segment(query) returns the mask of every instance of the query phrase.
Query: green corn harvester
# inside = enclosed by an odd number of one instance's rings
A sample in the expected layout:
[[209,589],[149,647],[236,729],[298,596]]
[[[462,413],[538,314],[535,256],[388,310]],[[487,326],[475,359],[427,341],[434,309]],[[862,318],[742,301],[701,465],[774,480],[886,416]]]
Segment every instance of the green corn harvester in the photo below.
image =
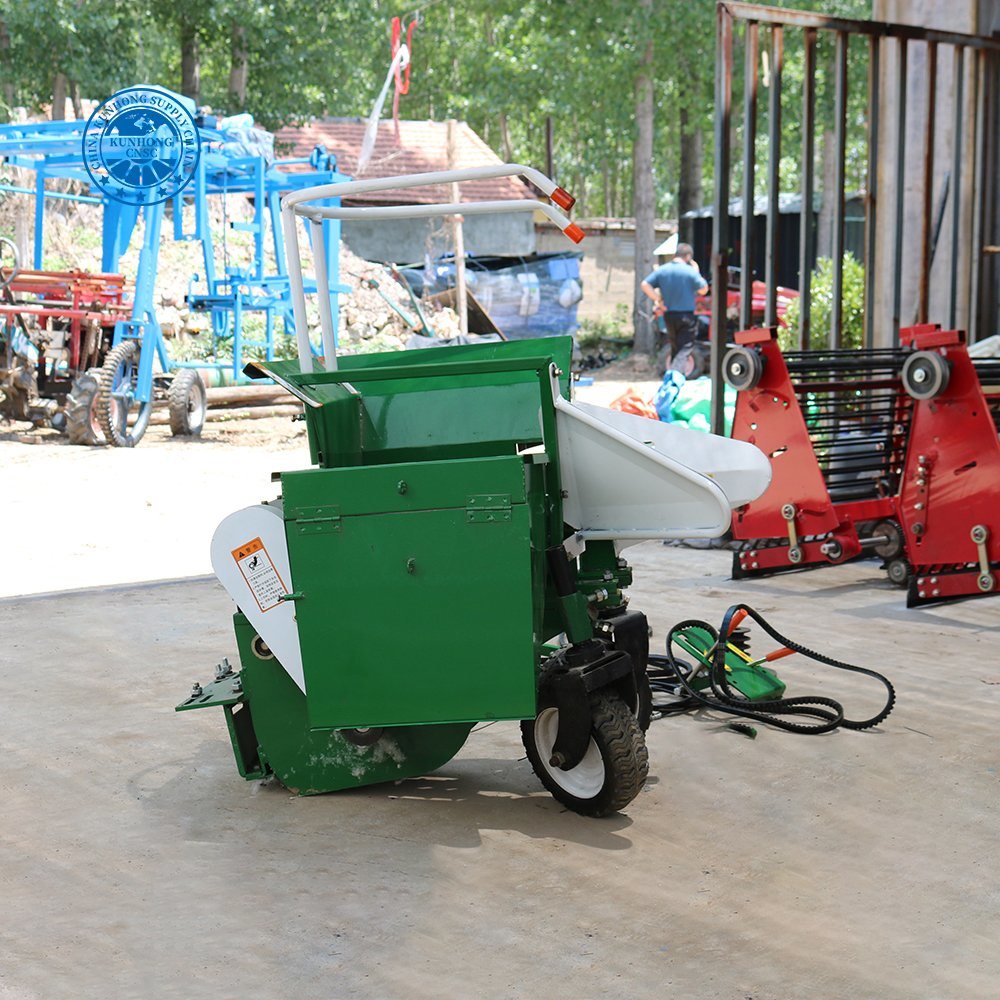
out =
[[752,446],[570,401],[571,337],[336,358],[334,370],[314,371],[306,342],[298,361],[261,364],[254,374],[273,378],[303,402],[313,467],[281,474],[279,498],[233,513],[220,524],[212,543],[213,568],[234,601],[239,671],[222,662],[213,682],[195,688],[177,710],[222,707],[240,774],[248,780],[273,775],[292,791],[306,795],[419,776],[445,764],[461,749],[473,725],[494,720],[519,720],[527,755],[542,784],[561,802],[582,814],[601,815],[623,808],[639,793],[649,767],[643,733],[650,716],[647,621],[624,596],[633,576],[620,549],[642,539],[719,535],[728,529],[732,507],[761,495],[771,478],[767,459]]

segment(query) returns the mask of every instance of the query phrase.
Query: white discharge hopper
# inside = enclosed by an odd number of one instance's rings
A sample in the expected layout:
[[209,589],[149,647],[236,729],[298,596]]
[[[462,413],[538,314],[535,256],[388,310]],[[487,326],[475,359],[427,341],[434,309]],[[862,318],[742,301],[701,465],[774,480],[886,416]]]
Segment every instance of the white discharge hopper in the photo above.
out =
[[753,445],[596,406],[568,401],[560,396],[557,379],[553,379],[564,501],[564,518],[581,539],[612,539],[626,543],[650,539],[717,537],[729,530],[732,509],[760,497],[770,484],[771,468],[767,457]]

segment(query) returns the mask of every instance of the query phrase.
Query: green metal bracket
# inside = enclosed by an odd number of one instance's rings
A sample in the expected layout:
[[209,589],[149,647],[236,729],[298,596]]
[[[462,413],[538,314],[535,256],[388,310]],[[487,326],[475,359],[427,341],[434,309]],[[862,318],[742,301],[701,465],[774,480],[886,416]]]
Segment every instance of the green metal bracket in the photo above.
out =
[[180,704],[176,706],[175,711],[185,711],[202,708],[232,706],[241,702],[245,698],[240,677],[236,674],[230,674],[208,684],[203,687],[196,684],[188,698]]
[[496,523],[509,522],[512,516],[511,511],[511,498],[509,494],[482,494],[468,496],[466,506],[466,522],[472,524],[483,523]]
[[341,530],[341,517],[339,505],[322,505],[320,506],[300,506],[292,507],[286,514],[286,518],[294,522],[296,532],[301,535],[324,534]]

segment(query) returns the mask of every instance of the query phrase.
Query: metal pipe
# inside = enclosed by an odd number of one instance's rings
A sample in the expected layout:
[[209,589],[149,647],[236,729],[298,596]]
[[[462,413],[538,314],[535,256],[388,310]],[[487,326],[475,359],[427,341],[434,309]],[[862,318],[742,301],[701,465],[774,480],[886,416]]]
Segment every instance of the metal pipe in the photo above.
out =
[[802,124],[802,203],[800,222],[799,288],[800,293],[799,346],[800,350],[809,350],[811,330],[810,314],[811,308],[811,280],[815,254],[815,227],[813,212],[815,165],[815,83],[817,34],[816,29],[810,28],[805,30],[804,45],[804,70]]
[[842,346],[843,320],[843,267],[844,245],[846,125],[848,36],[843,30],[836,34],[835,51],[835,90],[834,105],[835,111],[834,134],[835,159],[833,231],[832,236],[832,258],[833,272],[831,314],[831,328],[828,335],[830,347],[835,349]]
[[868,89],[868,158],[866,175],[865,248],[864,273],[864,346],[870,350],[874,344],[874,273],[876,250],[878,195],[877,191],[880,99],[879,100],[881,43],[879,37],[871,36],[869,40]]
[[771,328],[777,324],[777,264],[780,216],[779,212],[781,136],[781,93],[783,62],[783,28],[779,25],[773,25],[771,31],[771,63],[769,87],[769,113],[768,134],[769,150],[765,267],[765,302],[764,325]]
[[334,371],[338,368],[332,308],[328,278],[327,251],[323,220],[314,220],[310,223],[317,290],[317,302],[321,327],[321,339],[323,348],[324,366],[327,371]]
[[730,127],[732,94],[733,24],[732,14],[726,6],[719,6],[716,28],[715,117],[715,143],[714,158],[715,194],[713,219],[712,286],[710,361],[712,379],[711,430],[717,434],[724,434],[724,386],[721,370],[722,355],[726,340],[728,274],[730,155]]
[[498,200],[466,203],[458,202],[420,205],[401,205],[353,207],[318,205],[301,205],[293,209],[297,214],[314,221],[320,219],[359,220],[382,220],[447,216],[455,214],[470,215],[481,215],[512,212],[542,212],[565,231],[574,225],[568,218],[548,203],[533,199],[520,200]]
[[937,43],[927,42],[926,98],[927,102],[926,125],[922,188],[923,198],[920,268],[918,294],[917,321],[920,325],[927,323],[929,307],[929,289],[931,258],[933,200],[933,180],[936,115],[935,102],[937,79]]
[[753,239],[758,79],[759,41],[758,25],[753,21],[746,24],[745,45],[743,127],[743,211],[741,221],[740,327],[745,330],[752,326],[753,266]]
[[986,85],[987,53],[979,51],[976,61],[975,99],[973,214],[970,262],[971,268],[970,305],[968,338],[970,344],[978,340],[981,318],[980,302],[983,256],[983,218],[985,195],[985,177]]
[[281,205],[281,222],[287,258],[288,276],[300,369],[304,373],[313,372],[313,362],[311,345],[309,339],[301,257],[299,247],[297,222],[293,207]]
[[898,55],[896,88],[897,110],[896,164],[895,219],[896,226],[894,256],[895,269],[894,280],[892,330],[893,346],[899,346],[901,306],[903,257],[903,239],[905,176],[905,143],[907,103],[906,96],[907,70],[907,41],[902,37],[898,43]]
[[963,46],[955,46],[953,59],[954,81],[953,87],[955,95],[953,118],[952,203],[948,325],[949,329],[955,329],[957,322],[959,236],[962,211],[962,160],[964,133],[964,115],[965,51]]

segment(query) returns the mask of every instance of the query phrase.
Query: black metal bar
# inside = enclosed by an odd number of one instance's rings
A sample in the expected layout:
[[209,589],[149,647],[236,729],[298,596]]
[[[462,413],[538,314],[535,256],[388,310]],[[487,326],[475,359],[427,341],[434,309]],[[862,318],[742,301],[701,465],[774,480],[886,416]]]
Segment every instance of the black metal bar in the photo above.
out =
[[954,82],[953,86],[955,97],[953,120],[952,205],[948,325],[950,329],[955,329],[957,322],[959,235],[962,211],[962,159],[965,123],[964,94],[965,72],[965,50],[961,45],[954,48]]
[[799,323],[799,346],[803,351],[810,348],[811,325],[810,321],[811,301],[811,279],[815,253],[815,223],[813,215],[815,160],[815,89],[817,29],[809,28],[804,33],[803,107],[802,112],[802,186],[801,193],[799,279],[800,302]]
[[765,271],[766,296],[764,318],[764,325],[771,328],[777,324],[777,265],[780,216],[779,212],[781,135],[781,95],[783,60],[783,27],[775,23],[771,29],[771,60],[769,90],[769,113],[768,132],[769,154],[767,196]]
[[710,358],[712,382],[711,431],[717,434],[724,434],[724,386],[721,369],[723,351],[726,341],[729,223],[730,153],[730,129],[732,90],[733,18],[727,7],[720,5],[717,12],[716,39],[714,178],[715,192],[713,224],[711,329]]
[[846,126],[848,34],[840,30],[836,35],[835,50],[834,142],[835,148],[834,208],[833,219],[832,252],[833,277],[831,311],[831,328],[828,335],[830,347],[835,349],[842,347],[843,311],[843,266],[844,246]]
[[915,25],[844,18],[801,10],[728,0],[720,0],[719,8],[724,10],[733,18],[801,28],[815,28],[915,41],[932,41],[940,44],[963,45],[981,50],[1000,51],[1000,41],[985,37],[922,27]]
[[740,327],[747,330],[752,325],[754,187],[755,175],[759,45],[758,24],[747,21],[745,38],[743,129],[743,211],[741,221]]
[[918,295],[917,322],[923,324],[928,321],[933,209],[933,180],[936,116],[937,62],[937,43],[927,42],[926,90],[927,110],[922,190],[923,200],[920,265]]
[[981,51],[976,56],[975,95],[974,164],[972,235],[970,261],[971,277],[968,341],[974,344],[978,338],[981,318],[980,302],[983,256],[983,219],[985,195],[985,174],[986,152],[985,148],[986,114],[986,84],[987,54]]
[[875,265],[878,199],[877,182],[878,168],[880,64],[881,40],[875,35],[869,37],[868,92],[868,156],[866,176],[865,249],[864,274],[865,284],[864,313],[864,346],[870,349],[874,344],[874,269]]
[[905,188],[905,162],[907,95],[907,41],[901,38],[898,43],[896,92],[897,108],[896,162],[895,219],[896,228],[894,262],[895,266],[894,281],[892,331],[893,345],[898,346],[900,342],[900,330],[903,254],[903,235]]

